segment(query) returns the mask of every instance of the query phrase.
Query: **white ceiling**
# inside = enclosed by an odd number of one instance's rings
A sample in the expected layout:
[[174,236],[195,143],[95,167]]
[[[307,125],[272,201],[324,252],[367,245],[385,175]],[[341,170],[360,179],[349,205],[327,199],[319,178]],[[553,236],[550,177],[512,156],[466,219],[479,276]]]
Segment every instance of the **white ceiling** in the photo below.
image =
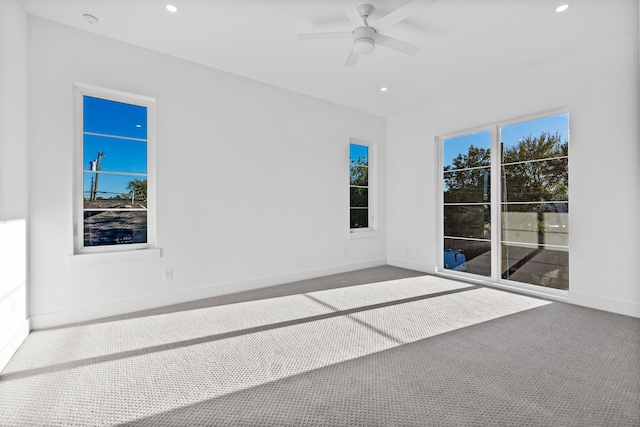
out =
[[[427,4],[418,13],[388,29],[383,33],[422,48],[415,56],[409,56],[378,46],[371,55],[362,55],[354,68],[343,67],[351,48],[351,39],[298,41],[297,33],[354,30],[338,0],[22,0],[25,9],[30,14],[119,40],[384,117],[499,78],[638,31],[638,0],[566,0],[572,6],[565,12],[556,14],[555,9],[563,0],[415,0]],[[355,4],[370,3],[376,8],[369,21],[374,28],[378,18],[406,4],[409,0],[356,0]],[[91,26],[81,17],[85,13],[94,14],[100,21]],[[164,8],[167,3],[177,5],[178,13],[170,13]],[[379,91],[382,86],[388,87],[387,93]]]

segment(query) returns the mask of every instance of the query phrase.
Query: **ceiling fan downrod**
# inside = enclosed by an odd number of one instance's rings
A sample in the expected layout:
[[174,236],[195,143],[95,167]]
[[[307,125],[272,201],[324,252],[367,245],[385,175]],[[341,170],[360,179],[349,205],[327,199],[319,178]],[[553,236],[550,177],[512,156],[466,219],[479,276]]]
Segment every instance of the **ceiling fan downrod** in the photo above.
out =
[[369,4],[363,4],[358,7],[358,11],[366,27],[370,26],[369,25],[368,22],[368,18],[375,9],[373,5]]
[[364,26],[356,28],[352,33],[353,40],[352,50],[359,55],[371,53],[374,49],[376,32],[374,28],[370,27],[368,23],[368,18],[374,10],[374,6],[370,4],[363,4],[358,7],[358,11],[363,20]]

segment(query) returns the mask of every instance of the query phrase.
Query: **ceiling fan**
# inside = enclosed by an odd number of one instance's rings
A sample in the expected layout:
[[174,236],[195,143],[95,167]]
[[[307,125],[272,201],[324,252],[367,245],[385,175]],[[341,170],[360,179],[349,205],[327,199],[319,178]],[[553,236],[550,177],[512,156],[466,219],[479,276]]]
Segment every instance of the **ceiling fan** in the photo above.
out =
[[405,54],[413,55],[421,49],[411,44],[380,34],[387,28],[412,16],[420,9],[428,5],[434,0],[413,0],[379,19],[370,26],[368,19],[376,8],[370,4],[362,4],[356,7],[352,0],[338,0],[352,24],[358,26],[351,32],[331,32],[298,34],[298,39],[304,41],[352,37],[352,48],[344,67],[351,67],[356,64],[360,55],[371,53],[377,44]]

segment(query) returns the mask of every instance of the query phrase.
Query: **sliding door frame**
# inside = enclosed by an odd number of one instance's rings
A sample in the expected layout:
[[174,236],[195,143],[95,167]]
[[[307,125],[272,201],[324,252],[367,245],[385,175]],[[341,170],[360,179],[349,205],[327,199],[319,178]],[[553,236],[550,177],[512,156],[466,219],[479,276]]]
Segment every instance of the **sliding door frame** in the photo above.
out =
[[[468,128],[463,130],[440,135],[435,137],[436,153],[437,157],[436,166],[436,193],[435,197],[436,215],[436,248],[435,274],[496,287],[515,290],[544,297],[563,301],[567,299],[568,291],[515,281],[502,278],[501,270],[502,250],[502,176],[501,169],[502,159],[500,129],[506,126],[566,113],[570,115],[568,105],[557,108],[493,123],[487,125]],[[444,269],[444,174],[443,169],[444,141],[456,137],[481,132],[490,130],[491,146],[490,186],[491,190],[490,204],[491,216],[491,275],[487,276],[448,269]],[[569,174],[569,194],[571,191],[571,178]],[[570,135],[566,135],[570,143]]]

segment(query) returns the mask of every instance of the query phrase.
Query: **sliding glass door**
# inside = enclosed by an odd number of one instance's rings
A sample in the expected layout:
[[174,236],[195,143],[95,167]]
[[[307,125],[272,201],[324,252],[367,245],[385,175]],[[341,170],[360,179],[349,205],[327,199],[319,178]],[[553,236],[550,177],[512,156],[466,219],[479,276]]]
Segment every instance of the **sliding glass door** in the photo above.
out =
[[441,216],[442,232],[441,249],[443,254],[440,270],[456,274],[480,276],[496,281],[510,281],[564,290],[569,288],[569,264],[568,135],[568,113],[564,112],[528,120],[494,125],[472,132],[451,135],[440,139],[442,145]]
[[487,130],[480,132],[444,139],[443,195],[444,251],[444,268],[486,276],[491,276],[491,206],[490,202],[491,152],[491,132]]

